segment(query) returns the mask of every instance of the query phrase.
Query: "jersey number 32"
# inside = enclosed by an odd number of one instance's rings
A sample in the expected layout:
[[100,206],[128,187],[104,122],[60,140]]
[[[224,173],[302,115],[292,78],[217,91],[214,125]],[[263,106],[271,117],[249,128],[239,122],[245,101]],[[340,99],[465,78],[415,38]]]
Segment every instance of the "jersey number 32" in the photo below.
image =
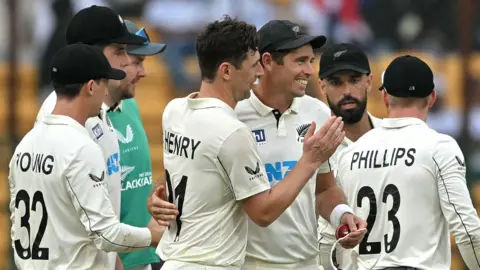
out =
[[[29,243],[27,247],[23,247],[20,240],[15,240],[14,243],[16,253],[20,258],[25,260],[29,259],[36,260],[49,260],[49,249],[40,246],[43,237],[47,226],[48,216],[43,194],[42,192],[38,191],[34,193],[32,199],[26,190],[19,190],[15,198],[15,208],[19,210],[20,203],[24,203],[25,214],[20,219],[20,226],[26,229],[28,235]],[[30,218],[30,210],[35,211],[39,210],[42,211],[42,216],[38,230],[32,246],[30,242],[31,237]],[[37,208],[39,204],[41,210]]]

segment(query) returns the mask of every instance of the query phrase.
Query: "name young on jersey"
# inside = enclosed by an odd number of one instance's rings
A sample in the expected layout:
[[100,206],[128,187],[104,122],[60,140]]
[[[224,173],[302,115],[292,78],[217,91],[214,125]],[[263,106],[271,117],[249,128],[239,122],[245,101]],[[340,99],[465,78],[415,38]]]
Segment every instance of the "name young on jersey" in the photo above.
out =
[[189,158],[193,160],[195,156],[195,152],[199,145],[200,145],[201,141],[195,141],[194,139],[165,130],[164,133],[164,151],[173,154],[187,158]]
[[398,164],[404,164],[407,166],[411,166],[415,163],[415,158],[416,148],[410,148],[408,149],[404,148],[392,148],[394,149],[357,151],[353,153],[350,165],[350,170],[357,169],[365,169],[382,168],[386,167],[395,166]]
[[19,167],[22,172],[26,172],[29,170],[36,173],[42,173],[48,176],[53,171],[55,158],[52,155],[35,153],[23,152],[25,153],[17,153],[16,158],[17,158],[15,163],[17,167]]

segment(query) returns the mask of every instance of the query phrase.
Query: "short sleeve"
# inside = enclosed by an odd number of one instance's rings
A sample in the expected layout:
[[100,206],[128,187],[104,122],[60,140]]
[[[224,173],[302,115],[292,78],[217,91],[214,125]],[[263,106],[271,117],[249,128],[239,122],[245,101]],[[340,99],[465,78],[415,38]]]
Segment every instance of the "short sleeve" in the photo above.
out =
[[266,176],[265,167],[259,156],[252,134],[247,127],[242,127],[233,132],[223,143],[219,152],[218,158],[230,181],[237,200],[241,200],[270,189],[270,185]]

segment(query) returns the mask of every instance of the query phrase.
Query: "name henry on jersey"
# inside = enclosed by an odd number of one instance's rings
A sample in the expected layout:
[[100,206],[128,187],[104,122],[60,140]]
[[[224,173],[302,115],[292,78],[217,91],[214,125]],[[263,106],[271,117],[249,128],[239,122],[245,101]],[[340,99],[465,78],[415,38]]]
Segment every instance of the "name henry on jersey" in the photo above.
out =
[[403,162],[407,166],[411,166],[415,163],[415,158],[416,148],[410,148],[408,149],[404,148],[392,148],[394,149],[376,150],[371,150],[356,152],[353,153],[351,161],[350,170],[357,169],[367,169],[388,167],[392,166],[396,166],[399,162]]
[[20,168],[21,172],[26,172],[29,170],[36,173],[42,173],[48,175],[53,171],[54,165],[54,158],[52,155],[35,153],[23,152],[25,153],[17,153],[15,165]]
[[166,152],[187,158],[194,159],[195,155],[195,152],[199,145],[200,145],[201,141],[196,141],[193,139],[165,130],[164,133],[164,149]]

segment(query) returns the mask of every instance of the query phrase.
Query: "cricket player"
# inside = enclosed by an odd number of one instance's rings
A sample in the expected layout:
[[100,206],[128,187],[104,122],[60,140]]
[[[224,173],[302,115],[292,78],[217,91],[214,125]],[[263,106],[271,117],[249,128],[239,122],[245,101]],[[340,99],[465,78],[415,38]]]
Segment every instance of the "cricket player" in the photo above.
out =
[[[144,65],[145,57],[162,53],[166,48],[165,44],[151,42],[145,28],[140,29],[132,22],[125,19],[125,24],[129,32],[147,40],[141,45],[127,45],[126,50],[131,62],[125,69],[127,74],[132,74],[128,87],[118,89],[122,94],[117,96],[123,98],[107,109],[107,116],[111,121],[118,139],[118,143],[120,150],[121,180],[121,199],[120,222],[134,226],[145,226],[150,222],[155,223],[145,206],[145,202],[152,190],[152,166],[148,138],[143,126],[137,104],[134,99],[137,83],[147,75]],[[124,269],[129,270],[138,270],[159,269],[160,259],[153,248],[127,253],[119,253]]]
[[358,249],[359,256],[357,262],[359,269],[394,269],[425,269],[446,270],[451,268],[451,257],[449,232],[452,232],[463,258],[469,269],[480,269],[480,220],[472,203],[465,179],[466,170],[464,156],[456,141],[448,135],[440,134],[429,128],[425,122],[429,110],[435,101],[434,81],[432,71],[428,65],[417,57],[406,55],[397,58],[391,62],[384,73],[382,91],[384,102],[388,110],[388,118],[383,119],[377,127],[364,135],[339,154],[337,181],[346,193],[350,204],[358,215],[366,218],[368,223],[368,232]]
[[[261,62],[265,72],[260,79],[260,83],[251,93],[250,98],[239,102],[235,110],[239,118],[253,133],[260,158],[265,164],[265,170],[270,186],[275,190],[286,183],[302,159],[303,143],[311,122],[326,123],[330,117],[330,109],[320,101],[304,95],[306,85],[313,72],[312,64],[314,59],[313,49],[321,48],[327,39],[323,36],[309,36],[296,24],[290,21],[273,20],[269,22],[258,31],[260,44]],[[248,239],[245,262],[242,269],[317,269],[317,218],[316,211],[333,222],[337,226],[341,223],[359,224],[362,229],[366,224],[352,215],[346,203],[343,192],[336,186],[327,157],[325,161],[314,174],[310,174],[306,184],[290,207],[275,221],[265,228],[252,219],[248,225]],[[342,243],[348,248],[352,248],[359,243],[364,233],[360,231],[351,234],[351,238]]]
[[[168,104],[163,115],[166,179],[169,201],[175,203],[178,214],[175,220],[164,234],[157,251],[165,262],[163,269],[235,269],[239,269],[244,261],[247,236],[248,218],[261,227],[269,226],[287,209],[322,164],[326,162],[343,138],[341,119],[333,117],[314,135],[315,122],[309,121],[310,126],[303,137],[303,152],[297,163],[282,181],[271,189],[265,167],[257,151],[257,144],[250,129],[238,119],[234,109],[238,102],[248,97],[257,77],[263,75],[255,26],[227,18],[208,24],[197,40],[197,52],[203,80],[199,91],[181,99],[175,99]],[[154,202],[150,210],[155,216],[156,207]]]
[[[344,124],[345,138],[330,159],[331,164],[336,168],[339,153],[370,130],[379,125],[381,120],[373,116],[367,112],[367,96],[371,89],[372,83],[372,77],[369,62],[366,54],[359,48],[355,45],[350,43],[341,43],[330,46],[322,53],[320,61],[319,78],[319,82],[322,93],[326,98],[333,115],[342,117]],[[330,260],[332,245],[336,242],[335,230],[328,221],[324,219],[320,216],[318,221],[319,257],[319,264],[326,270],[332,270]],[[346,250],[339,247],[333,259],[343,266],[342,269],[349,269],[347,266],[351,258],[350,250]],[[335,175],[338,170],[334,170]]]
[[74,44],[61,49],[52,60],[51,78],[58,100],[52,113],[47,115],[25,136],[17,147],[10,162],[9,184],[10,188],[11,233],[15,262],[19,269],[109,269],[113,268],[106,252],[126,252],[145,248],[159,240],[161,234],[151,229],[135,227],[120,223],[114,211],[107,189],[107,172],[101,148],[94,142],[84,125],[89,118],[98,115],[103,100],[106,94],[106,88],[109,80],[120,80],[125,78],[125,72],[111,67],[107,59],[98,48],[83,44]]
[[[110,82],[107,87],[109,93],[104,98],[101,110],[98,115],[88,119],[85,126],[93,140],[98,143],[102,150],[107,168],[106,175],[110,197],[115,212],[120,218],[121,186],[121,178],[120,151],[116,133],[108,116],[107,112],[111,105],[117,102],[118,94],[123,89],[133,88],[132,83],[134,74],[125,68],[131,64],[130,59],[126,52],[126,45],[132,45],[141,46],[147,41],[146,38],[128,32],[124,20],[120,15],[110,8],[98,6],[91,6],[80,11],[74,16],[68,26],[66,36],[68,44],[80,42],[98,47],[101,49],[111,65],[116,68],[127,71],[127,77],[121,81]],[[42,119],[45,115],[52,112],[57,100],[56,92],[54,90],[43,103],[37,116],[37,122]],[[110,253],[112,264],[121,264],[120,260],[115,253]],[[142,227],[139,223],[137,226]]]

